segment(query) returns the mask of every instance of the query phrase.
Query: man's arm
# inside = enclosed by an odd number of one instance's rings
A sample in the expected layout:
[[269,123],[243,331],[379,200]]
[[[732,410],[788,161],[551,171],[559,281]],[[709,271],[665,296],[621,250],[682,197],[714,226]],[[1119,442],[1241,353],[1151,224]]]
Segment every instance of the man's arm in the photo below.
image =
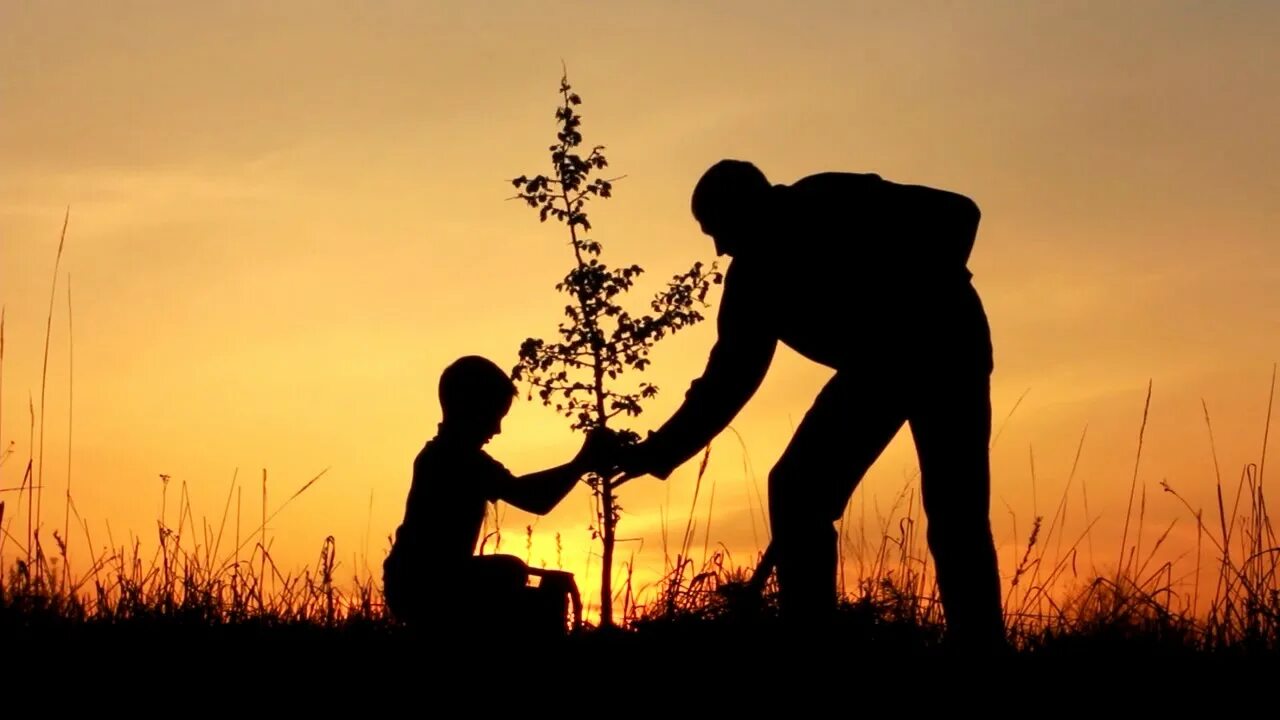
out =
[[757,283],[748,282],[739,260],[727,271],[724,293],[717,319],[718,337],[701,377],[693,382],[682,405],[665,424],[634,450],[622,469],[629,475],[652,474],[664,479],[676,468],[703,448],[730,423],[758,388],[766,374],[776,350],[777,337],[760,311]]

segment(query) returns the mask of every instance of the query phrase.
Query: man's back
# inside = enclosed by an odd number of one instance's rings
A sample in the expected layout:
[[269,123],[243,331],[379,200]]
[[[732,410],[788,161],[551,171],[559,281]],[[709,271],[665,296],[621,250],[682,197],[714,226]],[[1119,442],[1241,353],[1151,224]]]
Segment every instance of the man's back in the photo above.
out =
[[894,183],[874,174],[829,172],[807,176],[789,186],[774,186],[782,223],[775,230],[780,235],[794,234],[793,240],[808,249],[810,240],[822,243],[829,259],[844,258],[857,268],[858,281],[884,284],[919,279],[970,279],[966,266],[976,238],[980,212],[975,202],[960,194],[924,186]]
[[949,345],[949,337],[961,342],[963,353],[989,354],[989,337],[985,317],[965,264],[975,239],[979,213],[975,204],[964,196],[932,188],[892,183],[872,174],[822,173],[770,189],[774,221],[759,246],[740,252],[730,265],[721,315],[722,335],[768,333],[810,359],[838,370],[866,363],[872,356],[899,363],[893,354],[918,355],[922,339],[934,348]]

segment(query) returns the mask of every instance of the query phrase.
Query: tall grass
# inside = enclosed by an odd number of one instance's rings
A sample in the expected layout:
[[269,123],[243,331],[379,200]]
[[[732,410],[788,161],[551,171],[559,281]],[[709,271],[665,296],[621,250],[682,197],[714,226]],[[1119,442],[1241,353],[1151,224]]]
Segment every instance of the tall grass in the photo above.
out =
[[[1006,567],[1005,611],[1009,636],[1016,646],[1033,651],[1116,643],[1180,652],[1280,653],[1280,554],[1263,484],[1265,460],[1245,466],[1233,488],[1216,477],[1216,507],[1206,514],[1165,481],[1159,488],[1182,504],[1196,523],[1197,548],[1192,595],[1177,591],[1184,579],[1173,561],[1156,561],[1170,534],[1168,528],[1144,548],[1140,532],[1127,534],[1118,568],[1096,573],[1083,550],[1098,518],[1090,518],[1084,531],[1065,536],[1064,522],[1084,438],[1082,434],[1071,474],[1051,517],[1034,517],[1014,564]],[[389,626],[376,576],[353,571],[342,580],[334,538],[326,538],[313,565],[290,571],[276,565],[266,526],[325,474],[320,472],[271,512],[262,493],[261,522],[244,533],[238,499],[244,488],[234,476],[219,521],[195,523],[185,482],[177,488],[176,519],[168,521],[170,484],[162,483],[162,510],[153,551],[138,537],[121,543],[109,534],[107,548],[76,573],[70,567],[65,538],[55,534],[57,549],[49,553],[36,532],[20,551],[0,578],[0,626],[79,623],[176,622],[198,626],[299,623],[330,629],[370,623]],[[665,573],[657,583],[633,586],[634,557],[619,590],[625,627],[640,633],[664,628],[769,626],[776,614],[776,586],[764,557],[736,558],[697,526],[697,519],[711,516],[713,502],[700,512],[698,501],[713,494],[717,479],[707,476],[709,448],[699,465],[689,509],[680,527],[663,522]],[[843,569],[851,574],[843,589],[844,615],[867,638],[887,637],[928,648],[939,641],[943,619],[923,532],[924,520],[916,480],[910,479],[874,525],[862,518],[860,532],[841,533]],[[1143,527],[1146,490],[1135,488],[1132,527]],[[87,523],[76,517],[86,548],[98,547]],[[1201,599],[1198,580],[1216,578],[1213,592]],[[1211,560],[1202,559],[1201,546],[1211,551]],[[526,547],[534,531],[527,527]]]
[[[154,550],[138,536],[117,544],[115,537],[108,537],[109,548],[94,557],[87,568],[77,573],[69,565],[65,542],[59,538],[56,552],[48,552],[37,536],[28,554],[31,560],[16,559],[0,578],[0,621],[25,624],[73,621],[111,622],[164,619],[207,624],[223,624],[247,621],[302,622],[332,625],[341,621],[376,618],[382,614],[380,594],[375,579],[354,574],[347,582],[337,579],[337,547],[332,535],[324,540],[315,564],[292,572],[278,567],[261,527],[243,537],[225,538],[230,502],[216,526],[205,523],[197,530],[185,482],[180,488],[176,523],[158,520]],[[88,523],[82,524],[86,548],[94,546]],[[319,479],[318,475],[293,494],[292,501]],[[271,514],[263,513],[268,521],[284,509],[287,502]]]

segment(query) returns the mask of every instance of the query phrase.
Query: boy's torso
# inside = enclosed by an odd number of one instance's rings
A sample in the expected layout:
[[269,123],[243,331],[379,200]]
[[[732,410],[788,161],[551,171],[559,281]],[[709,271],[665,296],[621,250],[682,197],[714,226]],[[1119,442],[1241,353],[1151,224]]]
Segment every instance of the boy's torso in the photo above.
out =
[[497,500],[502,478],[510,473],[481,449],[462,447],[438,437],[427,443],[415,459],[412,483],[407,501],[404,519],[397,531],[392,553],[400,562],[415,565],[427,563],[448,565],[461,562],[474,554],[484,520],[487,503]]

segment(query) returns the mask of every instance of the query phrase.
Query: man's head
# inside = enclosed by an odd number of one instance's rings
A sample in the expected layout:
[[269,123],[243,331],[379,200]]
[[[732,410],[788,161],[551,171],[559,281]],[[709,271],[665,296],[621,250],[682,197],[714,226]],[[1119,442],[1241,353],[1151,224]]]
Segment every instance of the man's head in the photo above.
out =
[[756,241],[767,217],[767,201],[770,185],[765,175],[754,165],[745,161],[724,159],[711,166],[703,175],[693,190],[691,205],[693,214],[700,224],[703,232],[714,239],[717,254],[733,256]]
[[439,394],[443,415],[443,425],[462,439],[482,444],[501,432],[501,421],[510,409],[516,390],[511,378],[500,368],[488,359],[477,356],[466,356],[457,360],[445,369],[440,378]]

